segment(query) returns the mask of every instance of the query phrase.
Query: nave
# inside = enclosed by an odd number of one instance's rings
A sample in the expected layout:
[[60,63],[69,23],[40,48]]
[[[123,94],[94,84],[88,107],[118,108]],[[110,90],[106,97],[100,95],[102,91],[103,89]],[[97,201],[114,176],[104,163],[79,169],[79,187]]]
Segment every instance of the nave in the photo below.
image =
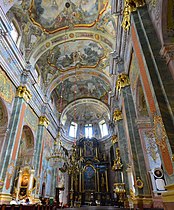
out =
[[82,209],[117,209],[113,206],[136,209],[155,209],[174,210],[174,90],[174,45],[174,0],[26,0],[0,0],[0,206],[0,210],[56,210],[57,206],[72,207],[78,207]]

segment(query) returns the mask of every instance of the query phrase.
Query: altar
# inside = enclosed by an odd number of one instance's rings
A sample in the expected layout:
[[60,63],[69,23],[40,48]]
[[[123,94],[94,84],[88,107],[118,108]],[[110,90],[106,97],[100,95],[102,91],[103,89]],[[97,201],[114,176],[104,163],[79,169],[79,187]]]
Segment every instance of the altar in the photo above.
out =
[[[77,203],[81,205],[104,205],[109,203],[111,199],[108,182],[108,167],[109,163],[106,155],[103,151],[100,143],[100,147],[98,140],[95,138],[82,138],[76,142],[76,151],[77,159],[79,164],[79,168],[77,172],[73,175],[73,179],[70,176],[70,182],[73,180],[73,196],[71,191],[71,196],[70,200],[72,205],[72,200],[73,198],[73,202]],[[72,188],[72,183],[70,185]]]

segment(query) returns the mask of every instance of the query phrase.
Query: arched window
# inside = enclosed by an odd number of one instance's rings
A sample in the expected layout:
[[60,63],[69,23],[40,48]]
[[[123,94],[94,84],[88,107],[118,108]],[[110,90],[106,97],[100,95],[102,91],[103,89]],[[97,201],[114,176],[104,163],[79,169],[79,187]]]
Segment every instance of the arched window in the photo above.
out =
[[37,75],[38,81],[37,79],[37,84],[40,85],[41,81],[41,75],[40,70],[37,64],[35,67],[35,68]]
[[85,127],[85,137],[88,138],[92,138],[93,131],[92,133],[93,130],[92,127],[92,124],[86,124]]
[[108,130],[105,120],[103,120],[99,122],[99,124],[101,132],[101,136],[103,137],[108,135]]
[[75,138],[76,138],[77,130],[77,123],[73,122],[71,122],[69,132],[69,136]]
[[18,25],[16,21],[14,20],[11,21],[12,31],[10,32],[12,37],[12,38],[16,44],[17,46],[18,47],[19,47],[21,38],[20,30]]

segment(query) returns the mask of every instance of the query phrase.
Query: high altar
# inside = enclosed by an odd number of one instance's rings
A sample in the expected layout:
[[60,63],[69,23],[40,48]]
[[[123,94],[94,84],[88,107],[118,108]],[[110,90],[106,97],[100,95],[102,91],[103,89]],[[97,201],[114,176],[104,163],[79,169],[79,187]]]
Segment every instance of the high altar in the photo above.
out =
[[106,155],[102,150],[101,146],[96,138],[82,138],[76,142],[76,146],[75,150],[76,156],[76,160],[78,160],[78,167],[74,168],[74,173],[70,173],[70,198],[71,206],[76,205],[74,204],[81,205],[104,205],[109,204],[110,200],[110,195],[108,181],[108,163]]

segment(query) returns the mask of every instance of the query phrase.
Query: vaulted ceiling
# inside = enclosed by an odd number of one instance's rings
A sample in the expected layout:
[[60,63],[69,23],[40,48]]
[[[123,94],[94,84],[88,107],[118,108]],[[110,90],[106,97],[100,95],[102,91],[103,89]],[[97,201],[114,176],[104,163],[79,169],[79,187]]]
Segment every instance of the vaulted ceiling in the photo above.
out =
[[[90,110],[95,110],[96,103],[90,103],[91,99],[99,100],[104,106],[108,106],[108,95],[113,87],[113,80],[109,73],[110,57],[110,53],[114,51],[115,47],[117,21],[116,17],[111,15],[111,0],[32,0],[30,1],[20,1],[13,6],[12,11],[21,27],[23,36],[22,38],[25,44],[25,54],[26,60],[34,66],[40,76],[40,84],[46,95],[51,99],[59,113],[62,113],[65,108],[76,100],[85,98],[85,102],[78,106],[83,110],[88,106],[88,98]],[[93,111],[95,117],[98,114]]]

